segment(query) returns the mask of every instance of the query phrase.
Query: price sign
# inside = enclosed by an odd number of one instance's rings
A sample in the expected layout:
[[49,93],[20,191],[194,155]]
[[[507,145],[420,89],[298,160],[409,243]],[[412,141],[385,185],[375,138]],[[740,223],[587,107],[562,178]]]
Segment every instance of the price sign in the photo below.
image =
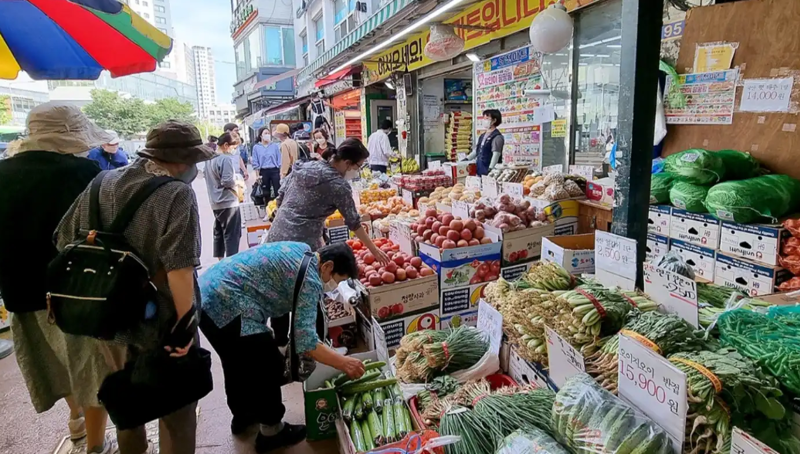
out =
[[468,203],[463,201],[452,201],[452,212],[453,216],[461,217],[461,219],[469,219],[469,212],[472,205]]
[[352,193],[355,204],[357,207],[361,205],[360,196],[360,191],[355,189],[353,189]]
[[473,176],[467,176],[466,179],[465,183],[465,187],[468,189],[475,189],[480,190],[481,188],[481,177]]
[[405,253],[413,256],[415,254],[411,229],[409,225],[399,221],[391,221],[389,229],[389,238],[393,243],[398,245],[400,250]]
[[685,430],[687,410],[686,375],[675,367],[666,359],[625,334],[620,333],[618,352],[618,392],[620,397],[634,405],[669,433],[676,454],[682,452]]
[[489,351],[499,355],[503,333],[503,318],[502,314],[482,299],[479,301],[478,312],[477,329],[482,332],[488,335],[490,344]]
[[542,172],[545,174],[562,173],[563,169],[563,166],[559,164],[560,165],[556,165],[546,166],[542,168]]
[[424,214],[427,210],[431,206],[425,203],[418,203],[417,210],[422,214]]
[[627,238],[607,232],[597,230],[595,233],[595,263],[596,269],[601,269],[620,276],[635,282],[637,269],[637,245],[635,240]]
[[524,195],[523,190],[523,185],[520,183],[506,182],[502,184],[503,193],[507,194],[512,197],[516,199],[522,199],[523,195]]
[[791,97],[793,84],[793,77],[788,78],[770,79],[748,79],[744,81],[744,87],[741,100],[740,111],[759,112],[785,112],[789,111]]
[[563,386],[567,379],[579,373],[585,372],[585,364],[583,355],[557,333],[548,327],[545,327],[546,331],[549,371],[550,377],[558,387]]
[[402,200],[410,206],[413,207],[413,192],[407,189],[403,189],[402,192]]
[[730,454],[777,454],[777,452],[757,439],[735,426],[733,429]]
[[458,152],[457,155],[457,160],[459,161],[463,161],[467,160],[467,153],[462,152]]
[[375,350],[379,361],[383,361],[389,364],[389,354],[384,331],[376,319],[372,316],[372,328],[374,343]]
[[698,307],[696,282],[681,275],[655,266],[649,263],[644,263],[644,291],[667,312],[676,314],[696,328],[699,327],[698,318]]
[[482,195],[491,198],[496,198],[498,195],[498,189],[496,180],[493,178],[485,175],[481,177],[482,185]]
[[431,169],[441,169],[442,165],[441,161],[429,161],[428,164],[428,168]]
[[575,175],[584,177],[587,181],[592,181],[594,178],[594,167],[585,165],[569,165],[569,172],[571,175]]

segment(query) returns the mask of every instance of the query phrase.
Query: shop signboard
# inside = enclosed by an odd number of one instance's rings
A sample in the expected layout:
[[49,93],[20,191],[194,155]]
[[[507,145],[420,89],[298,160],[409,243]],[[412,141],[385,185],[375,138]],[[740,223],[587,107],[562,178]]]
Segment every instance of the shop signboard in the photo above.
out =
[[[471,5],[445,23],[476,27],[468,29],[457,28],[455,32],[465,40],[464,48],[465,51],[529,28],[533,18],[553,4],[562,3],[562,0],[490,0]],[[412,35],[402,42],[371,58],[377,63],[364,63],[362,74],[366,85],[385,79],[400,66],[410,72],[437,62],[424,55],[424,49],[430,37],[430,32],[427,28],[425,31]],[[563,3],[569,12],[594,4],[601,0],[564,0]]]

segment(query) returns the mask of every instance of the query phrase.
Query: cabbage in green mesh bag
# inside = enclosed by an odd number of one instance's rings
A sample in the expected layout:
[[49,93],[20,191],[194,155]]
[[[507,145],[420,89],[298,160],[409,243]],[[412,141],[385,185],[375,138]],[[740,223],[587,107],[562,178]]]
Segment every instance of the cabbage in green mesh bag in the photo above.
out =
[[714,153],[721,158],[725,167],[725,178],[729,180],[741,180],[755,177],[759,175],[760,166],[757,160],[748,153],[734,150],[721,150]]
[[669,192],[669,198],[672,205],[678,208],[695,213],[707,213],[704,203],[710,187],[697,185],[681,181],[676,181]]
[[651,175],[650,204],[660,204],[669,202],[669,194],[674,181],[674,175],[664,172]]
[[664,171],[674,174],[677,180],[684,181],[690,183],[702,185],[714,184],[723,180],[725,176],[725,167],[721,158],[713,152],[701,149],[690,149],[666,157],[664,161]]
[[763,221],[775,222],[780,217],[786,214],[794,212],[800,207],[800,181],[785,175],[765,175],[745,180],[729,181],[715,185],[709,190],[705,201],[705,205],[709,213],[720,219],[744,223]]

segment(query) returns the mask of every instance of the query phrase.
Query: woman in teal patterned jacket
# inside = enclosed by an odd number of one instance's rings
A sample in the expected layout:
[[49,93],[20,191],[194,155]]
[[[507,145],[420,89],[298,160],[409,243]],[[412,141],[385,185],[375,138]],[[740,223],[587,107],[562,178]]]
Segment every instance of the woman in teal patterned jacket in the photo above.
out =
[[316,330],[317,309],[324,291],[333,290],[342,280],[357,277],[357,265],[352,250],[343,243],[322,247],[315,254],[307,244],[295,242],[276,242],[258,246],[224,259],[210,268],[199,278],[202,306],[200,328],[220,357],[224,373],[227,402],[233,416],[231,429],[234,434],[242,434],[253,425],[260,424],[260,431],[256,439],[256,451],[261,454],[302,441],[305,437],[305,426],[281,422],[285,412],[282,402],[281,388],[284,365],[282,355],[267,322],[271,319],[288,314],[292,309],[296,279],[304,256],[308,254],[311,258],[299,294],[293,320],[295,333],[293,341],[298,354],[306,354],[316,361],[340,370],[352,378],[359,378],[364,372],[364,366],[359,360],[341,355],[319,342]]

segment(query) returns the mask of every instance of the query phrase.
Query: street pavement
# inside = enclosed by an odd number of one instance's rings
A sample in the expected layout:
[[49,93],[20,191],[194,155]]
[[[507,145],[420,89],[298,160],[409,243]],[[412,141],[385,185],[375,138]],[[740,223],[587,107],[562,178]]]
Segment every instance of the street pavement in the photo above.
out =
[[[36,414],[31,405],[26,388],[15,359],[13,355],[0,361],[0,454],[82,454],[86,451],[79,446],[73,446],[67,439],[68,408],[62,400],[53,409],[42,414]],[[203,337],[200,344],[213,353],[212,371],[214,378],[214,390],[199,403],[196,453],[201,454],[254,454],[255,430],[243,437],[232,436],[229,428],[231,415],[225,400],[223,375],[219,358]],[[202,243],[201,272],[217,262],[212,255],[213,222],[214,218],[207,195],[205,182],[200,176],[193,184],[197,197],[201,225]],[[285,421],[296,424],[305,422],[302,384],[296,383],[283,387],[283,398],[286,409]],[[288,449],[275,451],[275,454],[333,454],[339,452],[335,439],[323,442],[309,443],[305,442]],[[151,424],[148,431],[149,438],[157,440],[157,425]],[[242,249],[247,248],[246,239],[243,234]],[[0,336],[8,339],[10,333],[4,332]],[[253,352],[255,361],[259,352]]]

